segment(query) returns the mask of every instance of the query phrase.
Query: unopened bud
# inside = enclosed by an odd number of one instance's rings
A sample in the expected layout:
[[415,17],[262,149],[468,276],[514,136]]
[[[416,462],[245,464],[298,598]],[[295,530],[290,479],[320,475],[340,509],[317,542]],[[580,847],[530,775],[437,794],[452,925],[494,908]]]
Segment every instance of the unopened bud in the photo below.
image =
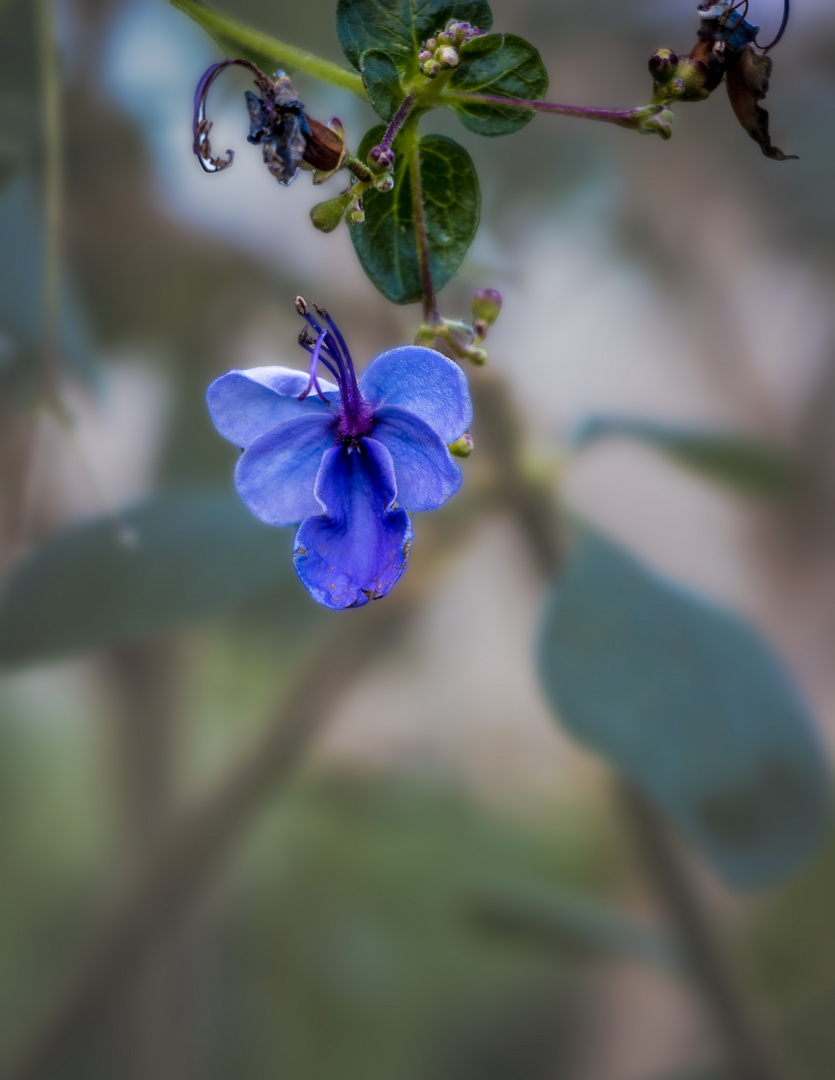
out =
[[328,233],[334,231],[338,226],[345,214],[349,204],[344,197],[344,195],[315,205],[310,209],[310,217],[314,227],[323,232]]
[[374,172],[390,172],[393,168],[395,160],[395,156],[392,150],[380,144],[371,148],[368,155],[367,162]]
[[459,55],[456,49],[450,45],[445,45],[438,49],[436,53],[437,61],[445,68],[450,68],[458,66],[459,62]]
[[474,448],[474,443],[470,434],[466,433],[453,443],[448,446],[450,454],[459,458],[468,458],[471,454]]
[[656,51],[650,58],[648,64],[649,70],[653,77],[658,81],[664,82],[672,78],[679,63],[679,57],[671,49],[665,48]]
[[441,33],[437,36],[437,46],[439,47],[452,45],[454,42],[454,33],[449,32],[449,28]]
[[426,49],[420,52],[418,58],[420,63],[424,63],[432,58],[432,52]]
[[428,78],[435,78],[441,71],[441,65],[433,59],[426,62],[420,66],[421,73]]
[[391,191],[394,186],[394,180],[390,173],[387,173],[376,178],[373,185],[375,190],[383,193]]
[[502,306],[502,295],[496,290],[487,288],[478,290],[474,296],[471,307],[472,314],[476,320],[482,321],[488,326],[493,325],[498,317]]
[[485,349],[477,347],[471,347],[465,350],[465,355],[475,366],[485,366],[488,360],[488,355]]
[[350,210],[346,216],[346,219],[349,225],[355,225],[362,224],[365,219],[364,211],[360,202]]
[[437,48],[438,42],[436,38],[431,38],[426,41],[425,45],[425,49],[431,52]]

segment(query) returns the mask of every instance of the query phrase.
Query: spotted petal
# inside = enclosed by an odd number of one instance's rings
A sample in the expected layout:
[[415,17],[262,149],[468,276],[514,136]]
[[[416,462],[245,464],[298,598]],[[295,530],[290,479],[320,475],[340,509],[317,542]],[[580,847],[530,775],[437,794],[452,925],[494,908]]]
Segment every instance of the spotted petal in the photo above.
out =
[[314,494],[317,476],[325,453],[333,444],[335,419],[326,412],[321,412],[284,422],[251,444],[238,461],[235,472],[235,485],[243,501],[253,513],[267,523],[279,526],[293,525],[322,510]]
[[360,389],[364,397],[376,408],[388,405],[413,413],[431,427],[445,445],[454,442],[465,432],[472,419],[472,408],[466,377],[459,366],[435,350],[417,346],[403,346],[380,354],[368,366],[359,380]]
[[365,605],[369,600],[384,596],[404,571],[413,533],[409,518],[404,509],[391,510],[395,497],[394,470],[391,456],[385,446],[371,438],[365,438],[355,447],[335,446],[325,454],[316,484],[316,495],[326,512],[302,522],[295,539],[294,564],[300,579],[316,601],[333,609]]
[[[297,400],[308,386],[308,374],[298,370],[275,366],[266,366],[243,370],[235,369],[213,381],[207,389],[207,402],[212,419],[219,433],[237,446],[245,448],[284,421],[321,413],[329,407],[314,391],[302,401]],[[338,397],[337,386],[320,379],[319,383],[324,393]]]
[[416,511],[436,509],[445,503],[460,487],[462,480],[461,470],[453,460],[446,446],[432,428],[414,414],[392,406],[384,406],[377,409],[374,416],[373,437],[384,445],[391,455],[394,467],[397,502],[408,511]]

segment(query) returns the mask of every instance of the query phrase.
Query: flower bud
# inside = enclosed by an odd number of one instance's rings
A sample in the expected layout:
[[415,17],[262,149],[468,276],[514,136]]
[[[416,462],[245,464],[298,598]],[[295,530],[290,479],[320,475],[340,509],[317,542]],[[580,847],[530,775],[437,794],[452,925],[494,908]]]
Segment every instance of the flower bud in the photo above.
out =
[[648,64],[649,70],[654,79],[660,82],[668,82],[674,75],[679,63],[679,56],[667,47],[656,51],[650,58]]
[[471,307],[471,311],[475,319],[483,322],[488,326],[492,325],[498,317],[502,304],[501,294],[496,290],[487,288],[479,290],[475,293]]
[[358,225],[363,223],[365,219],[364,211],[360,202],[357,202],[346,215],[346,219],[349,225]]
[[450,45],[445,45],[438,49],[436,53],[436,57],[441,66],[445,68],[450,68],[458,66],[459,62],[459,55],[456,49]]
[[421,64],[431,59],[432,59],[432,52],[427,49],[423,49],[419,54],[418,59]]
[[477,347],[471,347],[465,350],[465,355],[475,366],[485,366],[488,360],[488,355],[485,349]]
[[367,159],[369,167],[375,172],[385,173],[390,172],[393,168],[395,160],[395,156],[392,150],[380,144],[371,148]]
[[431,38],[426,41],[425,45],[425,49],[432,52],[437,48],[438,43],[435,38]]
[[310,217],[314,227],[323,232],[330,233],[337,228],[351,203],[351,199],[344,195],[315,205],[310,209]]
[[470,433],[466,433],[455,442],[449,445],[448,448],[451,455],[460,458],[468,458],[471,454],[474,448],[474,443]]
[[394,180],[391,174],[387,173],[376,178],[373,185],[375,190],[383,193],[391,191],[394,186]]
[[428,78],[435,78],[441,71],[441,65],[435,60],[433,59],[428,61],[420,66],[421,73]]
[[449,28],[441,33],[437,37],[437,47],[448,46],[454,44],[454,37],[453,33],[449,33]]

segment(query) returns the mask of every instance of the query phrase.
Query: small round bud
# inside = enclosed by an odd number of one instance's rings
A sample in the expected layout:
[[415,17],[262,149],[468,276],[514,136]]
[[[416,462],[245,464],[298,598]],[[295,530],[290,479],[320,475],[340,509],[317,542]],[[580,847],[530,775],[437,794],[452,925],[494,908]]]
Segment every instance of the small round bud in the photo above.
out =
[[374,182],[374,190],[385,193],[392,190],[394,186],[394,178],[388,173],[377,177]]
[[392,150],[380,144],[371,148],[368,155],[368,165],[376,172],[390,172],[393,168],[395,160],[395,156]]
[[432,52],[437,48],[438,43],[436,38],[431,38],[426,41],[425,45],[425,49]]
[[459,62],[459,55],[456,49],[450,45],[438,48],[436,55],[437,61],[445,68],[450,68],[458,66]]
[[346,212],[346,200],[342,196],[314,205],[310,211],[310,217],[314,227],[323,232],[328,233],[334,231],[338,226]]
[[431,60],[421,65],[420,69],[423,75],[429,78],[434,78],[439,74],[442,69],[440,64],[436,60]]
[[474,448],[474,443],[470,434],[466,433],[453,443],[448,446],[450,454],[459,458],[468,458],[471,454]]
[[648,64],[649,70],[652,75],[657,81],[666,82],[673,76],[679,64],[679,56],[667,47],[656,51],[650,58]]
[[420,63],[424,63],[432,58],[432,52],[428,50],[424,50],[419,53],[418,59]]
[[309,309],[308,304],[304,298],[300,296],[296,296],[294,302],[295,309],[299,315],[304,316],[308,315]]
[[364,212],[361,205],[357,205],[347,213],[346,218],[349,225],[356,225],[364,223],[365,217]]
[[465,355],[475,366],[485,366],[488,360],[488,355],[485,349],[476,347],[467,348]]
[[452,45],[454,42],[454,35],[446,30],[437,36],[437,46],[439,47]]
[[500,293],[496,290],[488,288],[478,290],[474,296],[471,307],[472,314],[476,320],[483,321],[488,326],[492,325],[498,317],[502,306],[502,298]]

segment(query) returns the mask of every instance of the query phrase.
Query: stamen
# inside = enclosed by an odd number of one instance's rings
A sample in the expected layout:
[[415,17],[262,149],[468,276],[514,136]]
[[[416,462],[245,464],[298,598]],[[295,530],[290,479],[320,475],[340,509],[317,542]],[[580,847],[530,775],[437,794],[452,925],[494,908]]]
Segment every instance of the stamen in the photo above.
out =
[[346,341],[335,323],[324,308],[314,303],[313,307],[317,314],[325,321],[333,339],[343,354],[345,365],[351,381],[351,393],[359,397],[359,390],[353,363]]
[[318,380],[316,371],[320,357],[320,353],[324,339],[327,333],[326,330],[322,332],[317,340],[312,352],[309,373],[309,382],[307,387],[299,397],[298,401],[304,401],[311,391],[314,387],[318,395],[323,401],[327,402]]
[[784,0],[784,5],[783,16],[780,27],[776,36],[768,46],[761,46],[757,43],[758,46],[765,54],[780,41],[786,29],[788,23],[790,11],[790,0]]
[[227,158],[217,157],[213,155],[208,135],[213,123],[206,118],[206,102],[209,89],[218,74],[230,65],[241,65],[251,70],[256,75],[256,84],[263,92],[271,86],[270,81],[261,69],[249,61],[235,58],[223,61],[213,65],[203,74],[196,88],[194,102],[193,131],[194,136],[193,149],[204,170],[210,174],[230,167],[234,159],[234,152],[230,149],[226,150]]

